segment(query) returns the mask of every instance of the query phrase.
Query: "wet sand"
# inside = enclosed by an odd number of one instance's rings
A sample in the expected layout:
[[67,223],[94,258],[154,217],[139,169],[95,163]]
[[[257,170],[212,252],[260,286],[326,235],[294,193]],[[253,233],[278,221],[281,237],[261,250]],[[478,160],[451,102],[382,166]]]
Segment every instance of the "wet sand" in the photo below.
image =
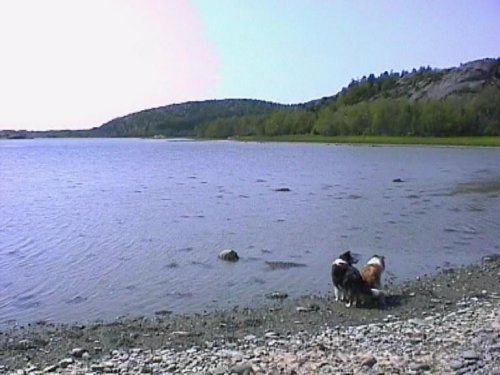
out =
[[[235,309],[205,314],[179,315],[159,312],[155,316],[118,320],[111,323],[96,322],[88,325],[57,325],[41,322],[29,325],[4,328],[0,333],[0,373],[11,373],[18,369],[46,370],[68,357],[89,363],[97,363],[105,359],[115,350],[128,350],[133,348],[143,350],[165,350],[180,351],[194,347],[198,350],[240,343],[248,337],[263,337],[271,332],[277,337],[285,337],[298,334],[319,335],[333,327],[350,327],[398,319],[403,321],[413,318],[424,318],[431,315],[452,313],[460,309],[461,300],[472,298],[476,301],[493,301],[495,307],[500,296],[500,254],[484,257],[479,264],[461,268],[443,270],[434,275],[420,277],[416,280],[395,285],[389,288],[386,306],[384,310],[372,305],[355,308],[348,308],[333,300],[333,293],[325,296],[308,296],[292,300],[286,299],[273,301],[269,306],[252,309]],[[51,370],[62,371],[61,364]],[[82,349],[81,353],[76,353],[73,349]]]

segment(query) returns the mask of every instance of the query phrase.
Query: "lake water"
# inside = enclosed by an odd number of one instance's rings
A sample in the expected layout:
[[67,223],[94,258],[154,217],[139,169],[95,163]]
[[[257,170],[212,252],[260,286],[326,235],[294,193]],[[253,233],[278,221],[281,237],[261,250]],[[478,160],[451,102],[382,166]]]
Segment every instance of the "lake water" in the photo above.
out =
[[[478,261],[483,255],[500,252],[500,149],[460,148],[342,146],[319,144],[212,142],[124,139],[0,140],[0,324],[44,320],[59,322],[109,320],[124,315],[152,315],[155,311],[197,312],[235,306],[255,306],[266,302],[265,294],[274,291],[286,292],[291,296],[331,292],[330,265],[336,255],[349,249],[360,254],[362,263],[375,253],[386,255],[388,281],[398,281],[437,271],[435,267],[451,267]],[[217,260],[218,253],[225,248],[235,249],[242,258],[233,264]],[[285,261],[306,265],[298,268],[273,270],[265,261]]]

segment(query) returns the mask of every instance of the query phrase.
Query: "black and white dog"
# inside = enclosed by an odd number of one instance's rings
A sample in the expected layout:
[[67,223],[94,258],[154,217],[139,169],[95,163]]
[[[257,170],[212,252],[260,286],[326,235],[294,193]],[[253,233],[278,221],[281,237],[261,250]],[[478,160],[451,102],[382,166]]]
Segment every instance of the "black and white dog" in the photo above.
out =
[[335,297],[336,301],[345,301],[348,308],[352,305],[356,306],[361,298],[368,295],[377,296],[382,295],[382,291],[374,288],[370,288],[364,281],[358,269],[353,266],[358,261],[349,250],[338,257],[332,264],[331,276],[334,287]]

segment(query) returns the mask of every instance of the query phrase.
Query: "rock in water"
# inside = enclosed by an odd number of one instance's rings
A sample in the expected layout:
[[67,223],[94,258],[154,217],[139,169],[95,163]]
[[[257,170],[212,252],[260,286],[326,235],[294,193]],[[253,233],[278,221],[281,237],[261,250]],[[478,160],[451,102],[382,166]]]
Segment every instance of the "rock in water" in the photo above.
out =
[[229,249],[228,249],[221,251],[219,254],[219,259],[227,261],[234,262],[239,260],[239,257],[236,251]]
[[280,188],[274,189],[274,191],[279,192],[289,192],[292,190],[289,188],[283,187],[285,188]]

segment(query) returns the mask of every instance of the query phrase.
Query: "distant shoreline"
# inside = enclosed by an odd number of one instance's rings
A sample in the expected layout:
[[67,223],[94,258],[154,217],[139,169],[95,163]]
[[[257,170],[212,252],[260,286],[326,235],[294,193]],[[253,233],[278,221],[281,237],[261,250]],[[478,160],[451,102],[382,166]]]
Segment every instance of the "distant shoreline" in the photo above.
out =
[[312,143],[366,145],[389,146],[435,146],[468,147],[491,147],[495,148],[500,147],[500,136],[474,136],[452,137],[442,137],[386,136],[332,136],[310,135],[284,135],[282,136],[252,136],[230,137],[226,139],[214,138],[180,137],[24,137],[0,138],[0,141],[19,140],[50,139],[133,139],[173,141],[216,141],[227,140],[245,142],[269,142],[292,143]]

